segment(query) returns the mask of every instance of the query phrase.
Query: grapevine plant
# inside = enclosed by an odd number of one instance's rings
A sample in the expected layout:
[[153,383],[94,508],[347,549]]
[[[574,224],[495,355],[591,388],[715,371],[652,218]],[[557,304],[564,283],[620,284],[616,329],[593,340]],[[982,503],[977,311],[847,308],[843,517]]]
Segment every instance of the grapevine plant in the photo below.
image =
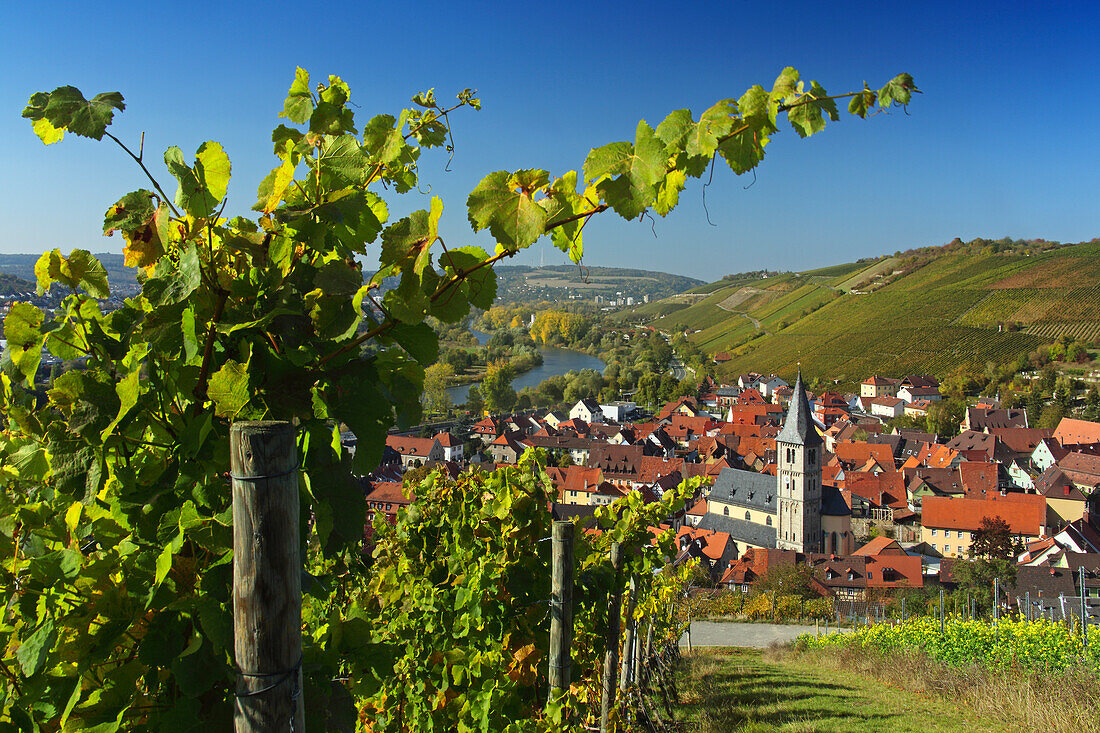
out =
[[[0,585],[5,603],[0,625],[0,724],[16,730],[175,731],[227,726],[232,707],[231,510],[227,482],[229,425],[235,419],[283,419],[297,424],[302,512],[304,675],[308,725],[314,729],[493,729],[561,724],[585,690],[570,690],[548,708],[533,691],[546,673],[535,671],[546,637],[545,607],[548,545],[547,482],[537,462],[456,481],[430,476],[395,528],[380,527],[373,558],[362,551],[366,502],[357,480],[380,460],[387,429],[417,422],[424,368],[437,360],[438,340],[425,318],[451,323],[495,300],[493,264],[547,237],[579,263],[586,222],[608,209],[628,219],[672,211],[688,177],[700,177],[719,157],[738,175],[756,168],[783,114],[802,138],[838,119],[838,97],[859,117],[908,102],[916,89],[910,76],[836,97],[788,67],[770,89],[754,85],[739,99],[723,99],[696,118],[678,109],[655,127],[640,121],[633,140],[591,149],[581,169],[557,175],[538,169],[490,172],[467,197],[467,215],[474,231],[489,230],[496,250],[449,246],[437,235],[444,202],[433,196],[427,209],[390,222],[388,199],[417,191],[419,158],[430,148],[450,148],[450,117],[481,102],[468,89],[446,106],[429,90],[397,115],[379,114],[357,126],[348,84],[333,75],[317,84],[298,68],[271,139],[277,164],[259,185],[253,216],[226,216],[231,164],[221,144],[204,142],[190,161],[178,147],[167,148],[162,161],[178,185],[170,196],[147,166],[144,145],[129,147],[107,129],[125,103],[119,92],[86,97],[70,85],[32,95],[23,113],[46,145],[71,135],[113,142],[137,164],[147,186],[124,195],[105,212],[103,232],[123,235],[125,264],[137,268],[141,292],[107,314],[99,304],[110,293],[104,267],[85,250],[45,252],[35,267],[39,291],[60,290],[66,297],[53,313],[17,302],[3,321],[7,344],[0,376]],[[602,534],[579,541],[578,667],[595,670],[600,649],[600,596],[608,587],[607,545],[613,537],[626,542],[636,575],[653,570],[661,552],[640,529],[674,507],[675,491],[664,505],[646,509],[634,495],[602,513]],[[36,380],[44,347],[57,358],[83,362],[45,385]],[[353,460],[341,448],[341,424],[359,437]],[[364,271],[369,246],[379,262]]]

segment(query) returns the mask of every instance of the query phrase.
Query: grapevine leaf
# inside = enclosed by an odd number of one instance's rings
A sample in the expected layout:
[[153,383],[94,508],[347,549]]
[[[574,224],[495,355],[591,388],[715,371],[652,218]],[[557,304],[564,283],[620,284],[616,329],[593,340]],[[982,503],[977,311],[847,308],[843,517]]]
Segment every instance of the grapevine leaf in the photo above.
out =
[[875,105],[877,97],[876,93],[867,89],[865,82],[865,87],[863,91],[853,96],[849,103],[849,112],[862,118],[866,118],[867,114]]
[[50,473],[49,455],[41,446],[34,444],[28,444],[21,447],[9,456],[12,465],[18,472],[21,479],[31,482],[43,482]]
[[799,72],[792,67],[785,67],[774,82],[771,97],[775,100],[783,101],[801,92],[801,85],[799,81]]
[[633,146],[628,142],[614,142],[589,151],[583,166],[585,180],[594,181],[607,176],[614,176],[626,172],[629,168],[629,162],[633,153]]
[[904,106],[910,102],[912,92],[918,91],[911,75],[903,72],[895,77],[878,91],[878,102],[880,107],[885,108],[894,103]]
[[737,109],[742,119],[749,127],[765,137],[777,131],[776,120],[778,105],[773,103],[769,94],[759,85],[753,85],[737,100]]
[[42,118],[33,122],[32,128],[35,133],[47,146],[63,139],[65,132],[64,128],[57,128],[52,125],[49,120]]
[[[174,146],[167,150],[164,157],[166,166],[179,183],[175,199],[176,204],[194,217],[210,217],[225,194],[230,172],[230,164],[219,143],[205,142],[198,151],[194,170],[184,162],[182,151]],[[221,194],[217,199],[215,193]]]
[[228,157],[220,143],[208,141],[202,144],[197,151],[195,171],[196,175],[202,182],[207,193],[214,201],[211,210],[226,197],[228,189],[228,183],[231,176],[231,165]]
[[124,231],[131,231],[146,225],[153,215],[155,211],[152,192],[141,189],[127,194],[106,211],[104,218],[103,234],[110,237],[116,229]]
[[334,188],[362,185],[368,181],[371,171],[371,160],[354,135],[346,134],[332,139],[324,148],[318,161],[322,174],[329,176]]
[[314,278],[314,287],[320,289],[327,295],[350,295],[356,293],[362,285],[362,273],[357,265],[350,265],[343,260],[328,262],[320,268]]
[[119,410],[116,416],[112,421],[102,432],[100,438],[105,441],[108,437],[136,404],[140,393],[140,370],[135,370],[117,383],[116,389],[120,402]]
[[460,315],[452,320],[446,318],[438,312],[448,300],[449,294],[445,293],[433,305],[433,314],[447,322],[455,322],[468,312],[469,303],[486,311],[495,300],[497,289],[495,272],[489,267],[474,268],[487,259],[489,255],[482,249],[474,246],[449,250],[440,256],[440,263],[448,275],[452,276],[462,273],[462,278],[456,286],[465,297],[462,301],[465,305]]
[[659,184],[656,199],[654,205],[654,211],[664,217],[677,205],[680,191],[684,188],[686,180],[686,172],[679,170],[671,170]]
[[828,115],[833,120],[838,119],[838,114],[834,99],[827,99],[827,93],[816,81],[811,83],[811,90],[801,97],[796,105],[788,111],[788,120],[801,137],[804,138],[821,131],[826,125],[823,113]]
[[333,417],[345,423],[359,440],[353,462],[354,467],[360,471],[369,472],[376,467],[381,457],[387,431],[393,424],[392,409],[379,389],[378,374],[371,360],[358,359],[349,365],[346,371],[325,393],[325,398]]
[[689,109],[680,109],[670,113],[656,128],[656,134],[664,143],[667,149],[671,153],[678,150],[684,149],[696,126]]
[[16,656],[24,675],[30,677],[42,670],[48,655],[56,642],[57,638],[53,620],[48,618],[44,623],[19,646]]
[[657,183],[664,177],[668,157],[663,143],[655,134],[654,130],[643,120],[638,124],[635,143],[632,147],[630,154],[619,166],[621,174],[613,180],[603,180],[596,186],[601,194],[615,211],[625,218],[630,219],[636,218],[655,200]]
[[719,143],[719,138],[728,134],[732,128],[732,122],[729,115],[736,113],[736,109],[732,100],[722,100],[714,105],[701,115],[699,122],[691,132],[687,142],[686,151],[689,156],[709,160],[715,152]]
[[363,133],[363,146],[376,161],[388,167],[398,167],[413,164],[416,159],[412,149],[404,140],[401,131],[404,125],[407,113],[403,111],[399,120],[388,114],[378,115],[372,118],[365,127]]
[[60,265],[61,255],[60,250],[54,249],[43,253],[36,262],[34,269],[37,282],[37,293],[42,296],[49,291],[53,283],[56,282],[60,274]]
[[546,221],[546,212],[532,197],[547,181],[546,171],[532,170],[521,170],[512,175],[502,170],[486,175],[467,198],[468,218],[475,232],[487,228],[496,240],[505,250],[514,252],[531,245],[543,234]]
[[309,86],[309,73],[298,66],[295,73],[295,78],[291,85],[280,116],[290,119],[294,124],[304,124],[309,120],[313,110],[313,101]]
[[580,262],[583,255],[583,228],[585,224],[585,217],[581,216],[590,206],[588,201],[576,192],[578,173],[571,170],[554,181],[549,187],[547,197],[540,202],[547,211],[548,227],[562,221],[550,230],[552,242],[560,249],[568,254],[574,262]]
[[422,322],[414,325],[402,323],[396,325],[390,332],[394,340],[406,350],[420,365],[429,366],[437,361],[439,354],[439,338],[435,332],[428,324]]
[[40,92],[32,95],[21,116],[36,122],[45,119],[51,128],[36,124],[35,131],[45,143],[59,139],[57,131],[68,131],[80,136],[101,140],[107,127],[111,123],[115,109],[121,111],[125,109],[122,95],[117,92],[97,94],[92,100],[85,99],[79,90],[71,86],[62,86],[49,93]]
[[421,415],[421,406],[420,397],[423,391],[423,368],[418,364],[407,357],[402,351],[390,348],[376,355],[375,365],[387,404],[392,405],[394,410],[398,428],[417,424]]
[[16,302],[11,307],[4,321],[4,331],[12,361],[29,382],[33,381],[41,361],[44,336],[40,331],[43,321],[43,314],[38,308],[28,303]]
[[381,266],[396,265],[403,271],[409,269],[418,274],[422,272],[430,260],[430,249],[433,239],[433,226],[430,212],[418,210],[384,229],[382,233],[382,244],[380,258]]
[[106,270],[100,261],[85,249],[74,249],[67,258],[62,258],[60,262],[61,281],[73,288],[82,287],[92,298],[107,298],[110,294]]
[[270,190],[267,194],[262,210],[266,213],[270,213],[277,208],[293,178],[296,168],[295,156],[288,151],[279,166],[273,170],[273,176]]
[[718,148],[718,152],[727,163],[734,173],[740,175],[756,167],[762,160],[765,154],[764,147],[768,143],[768,138],[762,135],[756,130],[744,130],[726,139]]
[[215,404],[215,414],[221,417],[233,418],[249,403],[250,398],[248,365],[237,362],[229,359],[220,370],[211,375],[208,386],[208,398]]

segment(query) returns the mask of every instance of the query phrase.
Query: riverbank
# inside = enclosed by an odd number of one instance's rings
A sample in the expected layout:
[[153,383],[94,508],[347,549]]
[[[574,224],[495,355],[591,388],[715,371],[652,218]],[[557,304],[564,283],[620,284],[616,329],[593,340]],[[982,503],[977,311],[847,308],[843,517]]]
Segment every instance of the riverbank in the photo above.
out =
[[[607,365],[602,359],[578,350],[549,346],[543,346],[536,349],[543,359],[540,364],[532,364],[528,369],[517,369],[512,385],[517,391],[526,387],[532,387],[553,376],[563,375],[570,371],[578,371],[582,369],[594,369],[602,374]],[[481,380],[473,375],[466,375],[473,377],[451,385],[446,389],[446,393],[454,405],[466,403],[471,385],[480,384]],[[486,346],[493,334],[471,328],[470,330],[480,346]]]

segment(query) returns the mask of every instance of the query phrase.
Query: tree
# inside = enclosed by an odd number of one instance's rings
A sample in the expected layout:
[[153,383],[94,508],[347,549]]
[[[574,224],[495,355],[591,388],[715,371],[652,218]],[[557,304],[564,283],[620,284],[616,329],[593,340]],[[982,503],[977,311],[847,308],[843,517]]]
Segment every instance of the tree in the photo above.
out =
[[990,559],[1013,560],[1020,550],[1018,541],[1014,539],[1009,524],[1000,516],[992,517],[987,516],[982,518],[979,528],[973,532],[969,553],[971,558],[985,558]]
[[806,599],[811,599],[819,596],[812,588],[813,577],[809,566],[804,563],[792,563],[770,567],[765,574],[756,584],[756,589],[764,593],[774,593],[778,595],[791,595]]
[[454,376],[454,368],[448,363],[440,362],[429,366],[424,370],[423,399],[425,407],[429,413],[444,414],[449,412],[452,407],[452,402],[446,390]]
[[502,413],[509,412],[516,403],[517,395],[511,384],[515,372],[507,361],[497,361],[488,365],[480,386],[479,391],[484,401],[484,408],[492,413]]
[[[723,99],[695,120],[688,110],[675,111],[655,128],[641,121],[633,140],[593,147],[580,169],[554,177],[539,169],[489,172],[468,195],[464,215],[475,231],[488,231],[496,248],[445,246],[438,234],[445,203],[438,198],[394,221],[389,212],[416,208],[395,198],[419,190],[419,167],[432,149],[448,146],[452,114],[481,104],[469,89],[447,106],[430,91],[414,95],[411,108],[358,121],[348,85],[335,75],[319,82],[298,68],[272,137],[276,166],[258,185],[254,215],[226,218],[232,164],[219,142],[205,141],[191,158],[173,146],[163,156],[178,191],[170,196],[146,165],[144,148],[127,145],[107,129],[125,104],[117,91],[87,98],[71,85],[33,95],[23,113],[47,145],[70,135],[115,142],[139,167],[151,187],[126,193],[105,213],[104,233],[121,232],[126,264],[143,269],[141,293],[107,315],[96,303],[110,294],[104,266],[85,250],[46,252],[35,267],[40,292],[57,286],[69,295],[50,315],[27,303],[12,304],[3,324],[9,347],[0,384],[2,491],[0,498],[0,589],[6,599],[0,717],[22,729],[146,730],[198,725],[224,729],[233,698],[230,498],[225,486],[230,423],[246,419],[290,420],[297,423],[301,497],[311,519],[301,541],[311,589],[303,598],[304,698],[317,729],[345,729],[362,717],[374,730],[503,728],[504,720],[533,731],[530,662],[515,676],[516,649],[536,649],[547,633],[528,601],[546,597],[544,562],[528,548],[549,529],[537,466],[418,489],[418,503],[400,519],[400,533],[377,524],[374,570],[361,556],[366,504],[353,471],[363,475],[379,462],[388,429],[418,423],[426,368],[439,360],[439,338],[426,319],[452,324],[492,305],[497,291],[493,265],[548,237],[577,263],[583,257],[583,230],[592,217],[611,211],[626,219],[669,214],[688,178],[700,178],[719,157],[739,176],[756,168],[782,115],[805,138],[839,117],[835,97],[786,68],[770,90],[754,85],[739,100]],[[880,88],[843,95],[856,116],[908,103],[916,87],[904,73]],[[87,359],[88,369],[62,374],[43,398],[32,393],[43,345],[62,360]],[[511,389],[503,367],[489,378],[485,401],[500,407]],[[610,518],[602,538],[651,538],[644,529]],[[446,638],[463,659],[482,658],[479,669],[455,666],[450,656],[423,653]],[[646,510],[631,503],[621,521],[655,523],[671,506]],[[349,462],[332,434],[342,422],[360,439]],[[492,563],[493,573],[452,574],[450,564]],[[651,583],[654,568],[640,552],[636,576]],[[442,679],[454,683],[445,694],[424,694]],[[493,624],[475,622],[467,607],[492,616]],[[378,266],[362,269],[367,252],[379,252]],[[457,615],[444,633],[440,608]],[[487,508],[508,530],[481,520]],[[460,620],[472,634],[451,636]]]
[[970,560],[957,559],[952,565],[951,572],[960,589],[968,592],[976,601],[979,609],[991,609],[993,604],[994,579],[998,580],[1003,588],[1012,586],[1016,583],[1017,569],[1015,561],[1010,559],[977,558]]

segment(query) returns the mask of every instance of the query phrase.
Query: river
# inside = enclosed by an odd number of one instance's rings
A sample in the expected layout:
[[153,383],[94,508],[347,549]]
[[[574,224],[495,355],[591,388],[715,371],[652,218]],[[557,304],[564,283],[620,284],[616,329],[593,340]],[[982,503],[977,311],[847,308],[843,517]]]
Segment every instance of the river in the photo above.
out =
[[[564,374],[572,370],[593,369],[602,373],[607,364],[600,359],[578,351],[549,346],[538,349],[543,357],[543,364],[516,377],[511,384],[518,391],[525,387],[534,386],[549,377]],[[467,398],[469,389],[475,382],[450,387],[446,391],[452,402],[457,405],[464,403]],[[491,335],[471,329],[479,344],[484,345]]]

